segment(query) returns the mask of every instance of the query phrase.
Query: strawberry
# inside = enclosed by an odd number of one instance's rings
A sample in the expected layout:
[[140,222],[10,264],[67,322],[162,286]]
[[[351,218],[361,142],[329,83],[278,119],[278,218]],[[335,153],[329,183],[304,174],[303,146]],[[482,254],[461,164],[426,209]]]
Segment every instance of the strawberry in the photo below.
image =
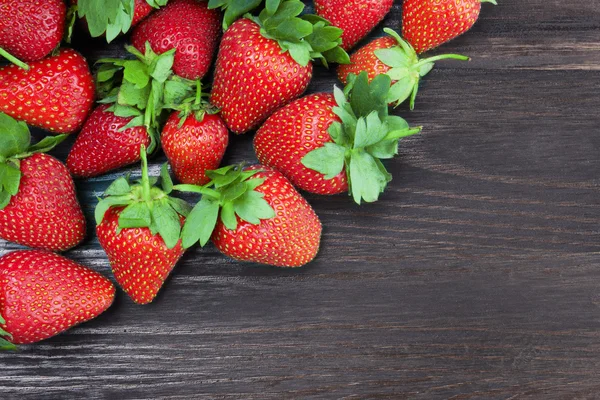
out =
[[[313,70],[312,59],[319,58],[325,62],[330,61],[343,63],[349,61],[346,53],[339,47],[342,30],[331,26],[322,18],[312,15],[299,16],[305,5],[297,0],[269,1],[266,8],[256,17],[250,16],[236,21],[224,33],[217,58],[211,101],[217,107],[221,109],[221,115],[230,129],[237,134],[244,133],[256,127],[276,110],[302,94],[310,82]],[[285,25],[286,29],[278,28]]]
[[477,20],[481,9],[481,3],[488,2],[496,5],[496,0],[404,0],[402,14],[402,36],[411,44],[418,54],[425,52],[453,39],[469,30]]
[[255,150],[260,163],[279,169],[296,187],[318,194],[335,194],[348,190],[356,203],[376,201],[391,179],[380,159],[394,158],[398,151],[398,139],[420,132],[420,128],[411,129],[403,118],[388,115],[388,100],[391,82],[387,75],[379,75],[369,84],[367,73],[363,72],[358,77],[354,76],[344,92],[336,87],[333,95],[323,94],[310,95],[293,102],[272,115],[258,131],[254,140]]
[[54,253],[40,250],[26,250],[13,252],[0,257],[0,348],[15,349],[14,344],[26,344],[38,342],[50,338],[79,324],[95,318],[109,308],[114,299],[115,289],[110,281],[98,273],[73,261]]
[[142,145],[149,146],[151,141],[146,128],[142,126],[135,126],[124,129],[134,118],[117,116],[111,106],[105,104],[98,107],[92,112],[75,142],[67,158],[67,167],[72,174],[77,177],[94,177],[139,161],[139,150]]
[[106,190],[104,199],[100,201],[96,209],[97,234],[100,244],[106,252],[116,279],[125,292],[138,304],[146,304],[152,302],[168,276],[184,252],[180,238],[181,227],[190,208],[188,204],[179,199],[167,196],[174,187],[164,164],[161,173],[163,190],[151,186],[148,174],[145,146],[141,148],[142,169],[142,179],[136,184],[130,184],[128,177],[119,178]]
[[107,43],[109,43],[120,34],[128,32],[131,27],[135,26],[149,15],[153,10],[166,5],[168,0],[121,0],[108,2],[104,0],[70,0],[71,5],[77,5],[78,13],[79,18],[83,18],[92,37],[98,37],[106,34]]
[[81,242],[85,235],[85,220],[77,199],[73,181],[64,164],[53,157],[42,153],[48,151],[65,139],[66,135],[47,137],[35,145],[30,146],[30,133],[25,123],[16,121],[7,115],[0,113],[0,238],[27,246],[54,251],[62,251],[72,248]]
[[392,86],[389,101],[397,106],[410,97],[410,110],[414,109],[414,103],[418,91],[420,79],[429,73],[436,61],[444,59],[454,59],[468,61],[468,57],[455,54],[445,54],[423,59],[419,59],[414,49],[394,31],[388,28],[383,28],[390,36],[375,39],[352,54],[350,58],[351,64],[338,66],[338,77],[345,85],[350,74],[358,75],[362,71],[366,71],[370,80],[380,74],[387,74],[392,80]]
[[322,228],[320,221],[312,208],[283,175],[274,169],[258,165],[246,169],[231,166],[208,172],[212,180],[207,186],[182,185],[174,186],[178,190],[203,193],[203,197],[190,213],[183,228],[182,235],[183,246],[187,248],[198,242],[203,246],[212,238],[215,245],[223,254],[238,260],[255,262],[280,267],[300,267],[311,261],[318,252]]
[[45,57],[60,44],[64,31],[66,8],[65,3],[61,0],[4,0],[0,6],[0,55],[7,52],[25,62],[37,61]]
[[341,28],[343,31],[341,47],[345,50],[349,50],[377,26],[389,12],[394,4],[394,0],[314,0],[315,8],[318,15],[330,21],[332,25]]
[[55,133],[74,133],[81,127],[92,106],[94,95],[94,86],[93,79],[86,61],[80,54],[70,49],[61,49],[58,54],[29,64],[29,70],[24,70],[15,65],[0,67],[0,111],[34,126],[48,130]]
[[209,70],[216,48],[221,28],[221,19],[220,12],[216,10],[208,10],[206,2],[194,0],[171,0],[167,6],[152,15],[138,26],[134,31],[131,38],[132,44],[140,51],[144,51],[146,43],[150,43],[153,50],[159,54],[172,49],[176,49],[173,70],[175,74],[188,79],[201,79]]

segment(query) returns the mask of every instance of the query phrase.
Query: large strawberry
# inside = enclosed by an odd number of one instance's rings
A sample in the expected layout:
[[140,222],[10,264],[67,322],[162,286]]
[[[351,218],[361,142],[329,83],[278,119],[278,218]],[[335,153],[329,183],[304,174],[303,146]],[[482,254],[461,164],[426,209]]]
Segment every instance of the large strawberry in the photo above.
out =
[[375,28],[375,26],[379,24],[392,8],[394,0],[314,0],[316,13],[329,21],[333,25],[343,29],[342,42],[342,48],[348,50]]
[[312,75],[312,60],[317,58],[325,61],[348,62],[348,56],[339,46],[342,31],[321,18],[313,15],[299,16],[304,8],[304,4],[298,0],[266,1],[267,7],[256,17],[251,16],[238,20],[230,26],[224,34],[220,45],[216,66],[211,101],[216,106],[221,109],[221,114],[230,129],[237,134],[244,133],[256,127],[276,110],[302,94],[308,85]]
[[55,158],[42,153],[48,151],[65,139],[66,135],[48,137],[34,145],[30,145],[30,133],[25,123],[16,121],[7,115],[0,113],[0,238],[31,247],[56,251],[62,251],[72,248],[81,242],[85,235],[85,220],[77,199],[73,181],[66,167]]
[[[139,161],[140,148],[143,144],[153,151],[158,133],[158,117],[162,109],[166,81],[172,74],[171,67],[173,63],[174,50],[158,55],[148,48],[146,54],[142,54],[132,47],[127,48],[137,56],[137,60],[112,59],[102,60],[98,75],[98,87],[104,98],[100,102],[107,103],[96,108],[89,117],[74,144],[67,158],[67,166],[74,176],[89,177],[100,175],[110,171]],[[184,93],[189,85],[183,84]]]
[[110,281],[98,273],[71,260],[50,252],[38,250],[28,250],[9,253],[0,258],[0,348],[15,349],[14,344],[28,344],[47,339],[67,330],[76,325],[93,319],[109,308],[114,299],[115,289]]
[[394,31],[388,28],[383,29],[389,36],[375,39],[351,55],[350,59],[351,63],[346,65],[339,65],[338,70],[338,77],[345,85],[350,74],[357,75],[366,70],[370,81],[379,74],[387,74],[392,80],[392,85],[389,101],[397,106],[410,97],[410,109],[413,109],[421,78],[429,73],[436,61],[444,59],[469,60],[466,56],[454,54],[445,54],[423,59],[419,59],[414,49]]
[[181,227],[190,208],[187,203],[179,199],[168,196],[174,186],[164,164],[161,173],[163,191],[151,185],[147,167],[146,150],[143,146],[141,151],[142,167],[142,178],[138,183],[132,184],[127,177],[118,178],[105,192],[106,198],[100,201],[96,209],[97,234],[100,244],[106,252],[116,279],[125,292],[138,304],[147,304],[153,300],[177,262],[184,253],[180,238]]
[[402,36],[411,44],[418,54],[425,52],[453,39],[469,30],[474,24],[478,18],[482,3],[488,2],[493,4],[497,4],[495,0],[404,0],[402,14]]
[[336,87],[333,95],[325,94],[310,95],[291,103],[271,116],[259,130],[254,140],[257,157],[261,163],[278,169],[297,187],[317,194],[334,194],[349,191],[355,202],[375,202],[392,178],[380,160],[393,158],[398,153],[398,139],[417,133],[421,128],[410,128],[402,118],[388,115],[388,102],[391,80],[387,75],[379,75],[369,84],[366,71],[354,77],[346,89],[347,95]]
[[98,37],[104,35],[109,43],[120,34],[128,32],[131,27],[135,26],[150,14],[153,10],[166,5],[168,0],[115,0],[108,2],[105,0],[70,0],[72,5],[77,5],[79,18],[84,18],[88,29],[92,37]]
[[183,245],[187,248],[199,241],[202,246],[212,238],[215,245],[222,253],[235,259],[282,267],[299,267],[311,261],[318,252],[322,228],[320,221],[312,208],[283,175],[274,169],[257,165],[246,169],[231,166],[208,172],[212,180],[207,186],[179,185],[174,188],[178,190],[203,193],[202,199],[190,213],[182,232]]
[[5,0],[0,3],[0,56],[7,52],[25,62],[37,61],[47,56],[61,41],[64,31],[66,8],[64,0]]
[[172,49],[176,49],[173,70],[175,74],[188,79],[201,79],[209,70],[221,31],[221,13],[217,10],[208,10],[206,2],[195,0],[172,0],[168,5],[152,15],[140,24],[134,31],[131,38],[132,43],[138,50],[143,52],[148,41],[154,51],[160,54]]
[[70,49],[61,49],[58,54],[29,64],[29,70],[24,70],[15,65],[8,65],[0,68],[0,111],[34,126],[48,130],[55,133],[74,133],[81,127],[92,106],[94,98],[94,82],[86,60],[78,53]]

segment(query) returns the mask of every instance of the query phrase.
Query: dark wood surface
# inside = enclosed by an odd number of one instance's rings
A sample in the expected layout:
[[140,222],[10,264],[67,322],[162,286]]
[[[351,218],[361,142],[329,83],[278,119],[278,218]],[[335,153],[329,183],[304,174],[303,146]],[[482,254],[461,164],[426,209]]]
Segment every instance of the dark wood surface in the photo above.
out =
[[[230,261],[211,247],[189,250],[153,304],[137,307],[121,292],[112,308],[97,319],[40,344],[23,347],[18,353],[0,354],[0,398],[132,398],[232,398],[255,399],[310,398],[600,399],[600,85],[600,3],[594,1],[501,0],[499,6],[486,5],[473,31],[433,52],[460,52],[474,57],[470,63],[440,62],[423,83],[415,111],[397,110],[414,125],[424,125],[424,133],[403,142],[400,158],[387,163],[395,178],[379,203],[356,207],[347,196],[328,197],[307,196],[325,225],[319,258],[303,269],[284,270]],[[112,277],[107,260],[91,230],[87,241],[66,255]],[[120,173],[77,183],[90,224],[96,196]],[[250,135],[233,138],[227,161],[254,160]],[[107,48],[79,38],[76,46],[92,61],[108,54],[120,54],[123,41]],[[333,74],[319,68],[309,92],[330,90],[336,79]],[[401,1],[382,25],[399,28]],[[53,152],[64,159],[71,141]],[[0,255],[19,247],[1,242]],[[153,160],[152,172],[157,173],[162,156]]]

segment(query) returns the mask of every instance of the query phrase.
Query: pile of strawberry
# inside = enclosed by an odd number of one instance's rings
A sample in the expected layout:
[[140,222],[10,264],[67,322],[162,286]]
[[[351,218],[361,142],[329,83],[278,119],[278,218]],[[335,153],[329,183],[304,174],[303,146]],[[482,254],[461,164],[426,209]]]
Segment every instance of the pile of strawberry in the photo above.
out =
[[[0,258],[0,348],[43,340],[99,315],[111,305],[116,291],[112,283],[96,272],[54,253],[69,250],[84,240],[86,225],[71,176],[87,179],[141,161],[141,179],[119,178],[110,185],[95,209],[96,233],[110,262],[117,283],[138,304],[149,304],[187,248],[212,241],[225,256],[280,267],[299,267],[311,261],[318,253],[322,227],[317,215],[297,189],[326,196],[347,191],[356,203],[376,201],[392,178],[381,161],[396,156],[400,139],[421,131],[388,110],[407,101],[413,109],[420,81],[441,58],[469,59],[452,53],[422,59],[417,56],[467,31],[476,22],[483,0],[404,0],[402,36],[386,27],[387,36],[376,39],[349,55],[345,53],[377,26],[393,6],[394,0],[314,0],[316,15],[304,13],[305,3],[298,0],[72,0],[69,11],[63,0],[6,0],[0,7],[0,54],[13,63],[0,67],[0,238],[35,249],[12,252]],[[98,62],[94,79],[87,62],[77,51],[59,45],[65,36],[68,40],[77,16],[84,32],[111,40],[133,28],[127,59],[103,59]],[[241,134],[256,130],[254,146],[260,165],[220,167],[230,132]],[[343,88],[301,97],[312,79],[314,61],[336,69]],[[161,147],[179,184],[174,184],[166,164],[162,166],[160,177],[149,177],[147,158]],[[78,135],[65,164],[45,153],[74,133]],[[47,130],[51,135],[33,145],[27,124]],[[194,206],[172,194],[177,191],[200,194]],[[201,82],[211,68],[217,53],[211,90]]]

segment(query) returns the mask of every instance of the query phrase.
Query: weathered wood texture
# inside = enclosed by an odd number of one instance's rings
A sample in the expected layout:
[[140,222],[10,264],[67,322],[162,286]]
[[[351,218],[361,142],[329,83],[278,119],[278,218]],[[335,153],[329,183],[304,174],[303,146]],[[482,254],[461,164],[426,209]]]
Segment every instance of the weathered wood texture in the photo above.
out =
[[[38,345],[25,347],[18,353],[0,355],[0,399],[47,398],[315,398],[600,399],[600,95],[600,3],[569,0],[502,0],[498,6],[485,5],[480,20],[472,31],[435,52],[461,52],[473,57],[472,63],[441,62],[424,81],[415,112],[397,111],[413,124],[425,126],[423,134],[403,142],[400,158],[387,163],[395,178],[379,203],[357,207],[345,195],[330,198],[307,195],[325,226],[322,249],[316,261],[301,270],[283,270],[229,261],[211,246],[188,252],[153,305],[136,307],[121,291],[114,306],[98,319]],[[67,255],[110,276],[108,263],[91,230],[88,241]],[[96,196],[118,175],[77,182],[90,223]],[[227,160],[254,160],[250,135],[233,138]],[[92,61],[108,54],[120,54],[122,42],[108,47],[78,39],[77,45]],[[320,68],[309,92],[330,90],[336,78]],[[399,1],[383,25],[399,28],[401,5]],[[70,146],[67,142],[54,152],[63,159]],[[19,247],[0,242],[0,254]],[[154,173],[163,158],[153,160]]]

